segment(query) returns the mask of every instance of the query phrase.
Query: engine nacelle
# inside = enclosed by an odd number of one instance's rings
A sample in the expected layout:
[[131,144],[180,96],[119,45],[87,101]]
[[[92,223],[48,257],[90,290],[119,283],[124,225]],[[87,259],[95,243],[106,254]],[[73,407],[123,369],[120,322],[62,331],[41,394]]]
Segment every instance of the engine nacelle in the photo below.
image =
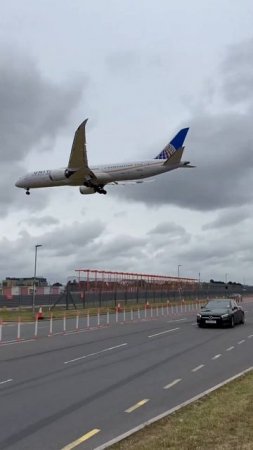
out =
[[96,193],[95,189],[91,187],[80,186],[79,189],[80,193],[84,195],[87,195]]
[[51,170],[50,169],[49,176],[52,181],[63,181],[71,177],[76,171],[68,168],[64,169]]

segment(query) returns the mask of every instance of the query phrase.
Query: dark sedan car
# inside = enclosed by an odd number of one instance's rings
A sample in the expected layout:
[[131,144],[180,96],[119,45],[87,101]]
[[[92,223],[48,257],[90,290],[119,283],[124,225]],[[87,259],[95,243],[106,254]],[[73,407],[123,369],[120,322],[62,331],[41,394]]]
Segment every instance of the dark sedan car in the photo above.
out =
[[235,324],[244,324],[245,319],[243,309],[237,304],[235,300],[231,299],[214,299],[216,300],[211,300],[205,305],[197,315],[197,322],[199,327],[211,325],[215,325],[220,326],[227,325],[233,328]]

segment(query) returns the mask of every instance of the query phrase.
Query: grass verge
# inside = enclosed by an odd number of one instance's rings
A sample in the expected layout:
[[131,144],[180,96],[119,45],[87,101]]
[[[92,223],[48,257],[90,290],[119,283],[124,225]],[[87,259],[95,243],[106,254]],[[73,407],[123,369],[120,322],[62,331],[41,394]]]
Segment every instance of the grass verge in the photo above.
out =
[[[51,313],[54,319],[66,317],[76,317],[77,313],[81,317],[86,317],[88,313],[91,315],[97,315],[98,311],[101,315],[106,314],[108,310],[111,313],[115,313],[115,306],[107,307],[83,308],[75,310],[76,309],[71,309],[67,310],[62,307],[57,306],[56,308],[50,311],[49,307],[43,307],[43,313],[45,319],[50,319]],[[23,321],[34,321],[35,315],[30,308],[17,308],[13,309],[2,307],[0,310],[0,319],[5,322],[16,322],[19,318]],[[134,303],[125,306],[125,311],[127,312],[131,310],[137,312],[138,309],[142,310],[146,307],[144,303]],[[152,305],[154,313],[154,318],[156,313],[156,308],[164,307],[164,314],[166,311],[166,303],[150,303],[150,308]],[[170,306],[181,305],[180,303],[170,302]],[[195,303],[194,301],[190,302],[186,301],[184,305]],[[38,307],[36,307],[36,312],[38,312]]]
[[142,430],[122,441],[110,447],[111,450],[158,450],[162,449],[187,450],[253,450],[253,370],[238,379],[220,388],[216,391],[190,405],[185,407],[162,420],[146,427]]

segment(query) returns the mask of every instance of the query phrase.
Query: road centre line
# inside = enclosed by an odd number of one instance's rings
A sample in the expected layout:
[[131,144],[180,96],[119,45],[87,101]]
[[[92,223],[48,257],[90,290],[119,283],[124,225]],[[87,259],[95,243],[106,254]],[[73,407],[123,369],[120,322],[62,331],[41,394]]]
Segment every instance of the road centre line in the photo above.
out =
[[92,353],[85,355],[82,356],[68,361],[65,361],[64,364],[67,364],[81,360],[89,357],[98,355],[103,353],[108,352],[121,347],[129,345],[126,343],[124,343],[113,347],[111,347],[107,348],[97,352]]
[[241,372],[219,383],[187,400],[164,412],[150,419],[145,421],[139,425],[112,439],[95,448],[94,450],[104,450],[128,437],[150,425],[162,419],[166,418],[172,414],[186,406],[192,404],[198,400],[203,398],[211,393],[216,391],[219,388],[225,385],[252,371],[253,370],[253,366]]
[[204,367],[204,364],[202,364],[198,366],[193,369],[192,368],[192,372],[195,372],[199,370]]
[[102,430],[99,429],[94,429],[89,432],[85,434],[76,440],[69,444],[63,447],[61,450],[71,450],[79,445],[92,437],[96,434]]
[[179,382],[183,380],[180,378],[178,379],[176,379],[170,383],[163,387],[163,389],[168,389],[179,383]]
[[140,401],[131,407],[124,411],[127,413],[130,413],[134,411],[145,404],[150,400],[148,399],[144,399]]
[[0,384],[1,385],[8,383],[13,381],[13,379],[6,379],[8,380],[1,381]]
[[238,345],[239,345],[245,342],[245,339],[244,339],[240,341],[238,341]]
[[234,349],[236,347],[233,346],[231,346],[227,348],[226,351],[230,351]]
[[158,333],[151,335],[148,336],[148,338],[152,338],[158,336],[171,332],[181,329],[179,328],[175,328],[168,330]]
[[221,357],[223,355],[219,354],[216,354],[213,358],[212,356],[212,360],[215,360]]

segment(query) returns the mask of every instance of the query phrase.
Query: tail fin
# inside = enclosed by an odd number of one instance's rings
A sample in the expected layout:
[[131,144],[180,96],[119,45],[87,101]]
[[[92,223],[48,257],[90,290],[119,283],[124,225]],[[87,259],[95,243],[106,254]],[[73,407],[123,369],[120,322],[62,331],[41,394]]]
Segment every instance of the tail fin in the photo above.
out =
[[156,159],[168,160],[175,152],[182,148],[184,141],[188,132],[189,128],[184,128],[179,131],[175,136],[155,158]]
[[167,160],[164,163],[164,165],[169,165],[174,166],[180,163],[181,161],[182,156],[184,151],[184,147],[181,147],[174,151],[174,153],[169,156]]
[[75,133],[69,160],[68,167],[72,169],[77,168],[77,169],[81,168],[86,167],[88,166],[86,148],[86,142],[85,127],[88,120],[88,119],[84,120],[77,129]]

